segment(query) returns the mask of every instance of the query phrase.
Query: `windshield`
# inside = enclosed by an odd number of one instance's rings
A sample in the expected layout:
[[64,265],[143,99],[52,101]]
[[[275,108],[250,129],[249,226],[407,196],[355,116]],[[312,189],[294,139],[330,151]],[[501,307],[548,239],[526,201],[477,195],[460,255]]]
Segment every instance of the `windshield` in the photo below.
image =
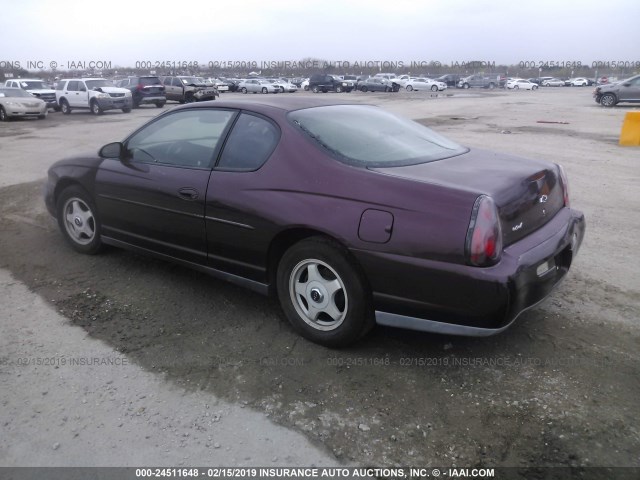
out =
[[185,78],[181,78],[182,83],[186,85],[193,84],[198,84],[202,83],[195,77],[189,77]]
[[377,107],[354,105],[338,105],[311,108],[290,112],[287,117],[310,137],[340,160],[350,164],[369,167],[387,167],[411,165],[444,159],[467,152],[467,149],[443,137],[426,127],[415,122],[398,117]]
[[92,89],[103,87],[114,87],[113,83],[107,80],[103,79],[99,79],[95,80],[88,80],[85,82],[87,86],[87,88],[91,90]]
[[17,88],[0,88],[0,97],[26,97],[35,98],[34,96],[27,92],[21,89]]
[[50,88],[42,81],[24,81],[20,82],[21,87],[28,90],[35,89],[45,89]]

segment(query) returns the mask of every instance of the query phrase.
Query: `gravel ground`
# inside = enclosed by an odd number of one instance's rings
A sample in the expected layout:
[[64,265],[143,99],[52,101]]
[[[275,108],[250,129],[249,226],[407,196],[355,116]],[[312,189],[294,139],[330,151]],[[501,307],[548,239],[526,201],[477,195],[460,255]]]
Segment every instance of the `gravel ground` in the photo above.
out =
[[[76,254],[66,246],[53,219],[44,211],[40,190],[47,166],[59,157],[118,139],[159,112],[155,107],[95,117],[85,113],[51,114],[47,120],[14,122],[0,126],[0,283],[3,313],[0,317],[0,465],[43,465],[228,464],[320,464],[478,466],[640,466],[640,389],[639,362],[640,262],[636,242],[640,236],[639,149],[618,147],[617,141],[624,114],[638,107],[601,108],[593,102],[588,88],[561,88],[534,92],[470,91],[435,96],[418,92],[393,94],[351,93],[347,98],[378,104],[422,122],[462,144],[559,162],[568,170],[572,204],[586,213],[586,239],[566,281],[545,303],[522,315],[513,327],[499,336],[481,339],[453,337],[380,328],[349,349],[327,350],[294,335],[275,301],[183,268],[114,249],[93,258]],[[53,355],[74,359],[106,358],[123,360],[120,365],[19,365],[20,359],[48,358]]]

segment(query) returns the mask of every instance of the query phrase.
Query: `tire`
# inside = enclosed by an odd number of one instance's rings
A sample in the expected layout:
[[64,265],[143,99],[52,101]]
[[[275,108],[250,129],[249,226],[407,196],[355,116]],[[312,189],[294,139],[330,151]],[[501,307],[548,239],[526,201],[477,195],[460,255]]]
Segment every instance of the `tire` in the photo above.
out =
[[362,86],[361,88],[361,92],[367,92],[368,90],[369,89],[365,86]]
[[241,91],[243,94],[247,94],[248,92],[246,87],[242,87],[241,90]]
[[343,347],[355,342],[371,329],[374,324],[371,296],[367,282],[344,248],[330,240],[322,237],[312,237],[293,245],[283,256],[278,267],[277,276],[278,296],[285,315],[295,330],[310,341],[329,347]]
[[532,87],[532,91],[533,89],[534,91],[538,89],[538,87],[539,86],[535,85]]
[[280,89],[280,93],[285,93],[285,91],[284,87],[281,86]]
[[0,121],[5,122],[9,121],[9,117],[6,112],[4,108],[5,107],[0,106]]
[[124,113],[131,113],[132,109],[130,108],[123,108],[122,111]]
[[165,106],[165,102],[156,102],[155,104],[157,108],[163,108]]
[[101,250],[103,245],[100,238],[101,226],[95,205],[89,194],[82,188],[74,185],[66,188],[60,195],[56,204],[57,220],[64,237],[74,250],[86,254],[96,254]]
[[489,89],[493,90],[495,88],[495,84],[494,83],[490,83],[488,87]]
[[71,109],[69,105],[67,100],[63,99],[59,101],[60,105],[60,109],[63,114],[67,115],[71,113]]
[[437,92],[438,90],[438,89],[437,85],[433,85],[431,88],[432,93],[433,92]]
[[410,92],[414,90],[414,89],[411,85],[407,85],[405,88],[406,90]]
[[513,88],[515,89],[513,90],[519,90],[519,86],[517,85],[516,84]]
[[195,103],[196,101],[195,97],[192,95],[187,95],[189,96],[185,96],[184,103]]
[[463,85],[463,89],[469,89],[470,87],[471,86],[467,83],[464,83]]
[[343,89],[342,90],[342,86],[336,86],[335,91],[337,93],[342,93]]
[[313,93],[318,93],[320,92],[320,88],[319,90],[318,86],[313,86],[315,87],[311,87],[313,88],[311,89]]
[[268,89],[265,87],[263,87],[261,91],[262,94],[268,94]]
[[617,104],[617,100],[614,94],[610,93],[604,93],[600,98],[600,104],[605,107],[609,108],[614,106]]
[[97,101],[92,101],[90,105],[91,112],[95,115],[100,115],[104,112],[103,111],[100,107]]
[[383,91],[388,92],[392,91],[392,88],[387,86],[385,86],[385,90]]
[[304,85],[304,90],[307,91],[309,90],[309,86],[307,84],[305,87]]

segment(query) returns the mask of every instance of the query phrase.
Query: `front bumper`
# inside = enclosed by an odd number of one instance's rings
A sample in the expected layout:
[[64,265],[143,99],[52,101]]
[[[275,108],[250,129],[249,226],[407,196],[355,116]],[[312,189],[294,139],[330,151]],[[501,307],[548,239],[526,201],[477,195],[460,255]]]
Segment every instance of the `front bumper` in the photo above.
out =
[[[565,207],[548,223],[537,231],[506,248],[499,263],[492,267],[482,268],[373,252],[354,251],[372,284],[377,324],[423,331],[472,336],[485,336],[498,333],[506,328],[524,311],[534,306],[546,298],[567,274],[573,259],[580,247],[585,233],[585,221],[582,213]],[[383,275],[394,280],[379,281]]]
[[5,104],[3,106],[8,117],[14,118],[23,117],[36,117],[47,114],[48,109],[45,102],[40,105],[42,106],[32,107],[18,104],[14,105]]
[[131,95],[127,97],[120,97],[98,98],[96,99],[101,109],[103,110],[132,108],[133,103]]

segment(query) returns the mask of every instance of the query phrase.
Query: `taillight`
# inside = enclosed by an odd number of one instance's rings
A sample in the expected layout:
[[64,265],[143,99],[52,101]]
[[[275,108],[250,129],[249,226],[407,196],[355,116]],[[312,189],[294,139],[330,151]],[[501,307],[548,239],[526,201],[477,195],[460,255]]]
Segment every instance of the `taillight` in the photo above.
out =
[[495,264],[500,258],[502,251],[502,233],[497,208],[491,197],[483,195],[478,197],[474,205],[466,239],[465,247],[468,263],[475,266],[489,266]]
[[142,84],[138,84],[136,87],[136,90],[141,91],[145,88],[144,87]]
[[565,171],[561,165],[558,165],[559,170],[560,174],[560,178],[563,190],[564,206],[568,208],[569,206],[570,208],[569,190],[568,181]]

